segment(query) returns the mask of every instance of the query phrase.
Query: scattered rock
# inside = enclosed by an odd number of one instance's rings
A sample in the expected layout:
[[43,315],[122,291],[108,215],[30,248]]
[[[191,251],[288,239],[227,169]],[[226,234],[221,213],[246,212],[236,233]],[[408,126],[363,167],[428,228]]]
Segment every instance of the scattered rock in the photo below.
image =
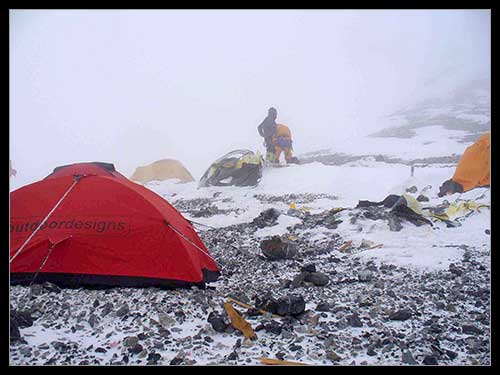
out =
[[462,325],[462,332],[465,334],[471,334],[476,335],[483,334],[483,330],[480,329],[475,326],[471,325]]
[[211,325],[213,329],[217,332],[225,332],[229,325],[229,324],[223,317],[223,316],[217,313],[213,312],[211,312],[208,317],[207,320]]
[[426,355],[424,358],[422,363],[426,365],[438,365],[438,362],[435,356],[430,355]]
[[411,352],[407,350],[404,350],[402,354],[402,362],[408,364],[418,364],[418,363],[414,358]]
[[411,318],[413,314],[412,314],[411,310],[407,309],[402,309],[394,312],[389,315],[389,319],[392,320],[403,321]]
[[373,276],[373,272],[372,272],[368,270],[363,270],[365,271],[360,271],[358,274],[358,280],[363,282],[367,282],[371,280],[372,280]]
[[323,273],[319,272],[311,272],[306,275],[305,280],[312,283],[316,286],[324,286],[328,284],[329,282],[329,276]]
[[260,247],[265,257],[271,260],[292,259],[296,256],[298,252],[296,244],[286,239],[283,239],[278,236],[274,236],[270,239],[266,239],[261,242]]

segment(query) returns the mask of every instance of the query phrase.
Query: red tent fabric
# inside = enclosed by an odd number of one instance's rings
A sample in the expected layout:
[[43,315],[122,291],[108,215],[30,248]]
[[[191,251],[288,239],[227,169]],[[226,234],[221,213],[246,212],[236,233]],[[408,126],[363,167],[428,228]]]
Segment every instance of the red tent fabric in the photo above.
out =
[[172,206],[163,198],[146,188],[133,182],[114,170],[114,165],[106,163],[81,163],[57,168],[45,179],[10,192],[10,269],[11,283],[27,284],[36,277],[36,282],[48,281],[64,286],[141,286],[180,287],[194,285],[201,286],[218,278],[220,271],[216,263],[190,223]]

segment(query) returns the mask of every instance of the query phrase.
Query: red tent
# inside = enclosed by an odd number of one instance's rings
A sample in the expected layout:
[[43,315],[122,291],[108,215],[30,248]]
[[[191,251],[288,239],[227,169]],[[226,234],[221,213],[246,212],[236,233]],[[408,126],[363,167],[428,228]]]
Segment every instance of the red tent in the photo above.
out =
[[131,181],[116,171],[112,163],[81,163],[56,168],[54,172],[41,181],[25,186],[10,193],[10,270],[11,284],[49,281],[64,286],[138,286],[180,287],[192,285],[201,286],[218,278],[220,271],[203,243],[189,222],[163,198],[146,188]]

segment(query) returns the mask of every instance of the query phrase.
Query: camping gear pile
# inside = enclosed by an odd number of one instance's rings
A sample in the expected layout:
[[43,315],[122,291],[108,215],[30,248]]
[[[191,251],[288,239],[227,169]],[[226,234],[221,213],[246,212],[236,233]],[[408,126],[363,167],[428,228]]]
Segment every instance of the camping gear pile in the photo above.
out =
[[263,163],[263,159],[259,152],[255,153],[249,150],[234,150],[216,160],[206,171],[201,178],[199,183],[199,187],[216,186],[256,186],[259,182],[262,176]]

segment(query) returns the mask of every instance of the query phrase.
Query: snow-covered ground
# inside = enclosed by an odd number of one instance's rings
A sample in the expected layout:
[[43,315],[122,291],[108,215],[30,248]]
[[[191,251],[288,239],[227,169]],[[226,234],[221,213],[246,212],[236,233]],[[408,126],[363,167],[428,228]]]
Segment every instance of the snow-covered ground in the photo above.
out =
[[[265,169],[258,187],[218,187],[198,188],[197,182],[182,184],[172,180],[150,182],[146,186],[165,198],[192,221],[223,270],[223,277],[212,285],[216,290],[188,290],[162,291],[152,288],[141,290],[120,288],[109,291],[64,290],[57,293],[35,294],[31,288],[11,287],[11,303],[17,310],[31,310],[37,317],[32,326],[20,329],[26,344],[11,345],[11,364],[124,364],[143,364],[153,361],[152,352],[160,356],[159,364],[169,364],[176,358],[184,358],[182,364],[259,364],[258,357],[270,357],[290,344],[299,345],[300,351],[288,350],[283,358],[313,364],[390,364],[412,363],[403,353],[410,349],[419,364],[428,357],[433,337],[422,327],[439,322],[441,330],[448,330],[449,342],[442,338],[444,347],[451,348],[457,356],[446,357],[445,364],[488,364],[489,353],[484,353],[484,342],[446,324],[451,319],[468,324],[477,309],[489,316],[489,307],[485,302],[465,303],[455,310],[438,310],[421,293],[431,286],[439,290],[441,281],[468,291],[472,281],[459,281],[452,279],[448,270],[456,264],[483,270],[475,276],[484,283],[478,287],[489,290],[490,242],[491,217],[489,208],[484,208],[461,221],[461,227],[449,228],[443,223],[418,226],[405,222],[401,231],[391,231],[386,221],[361,219],[351,224],[350,216],[359,200],[380,201],[390,194],[403,194],[411,186],[417,186],[417,195],[430,185],[424,194],[430,199],[421,206],[435,206],[445,201],[473,200],[490,205],[490,190],[486,188],[442,198],[437,197],[438,187],[453,174],[454,166],[434,164],[415,168],[413,178],[407,165],[381,163],[368,158],[340,166],[330,166],[317,163]],[[322,247],[329,253],[312,257],[318,269],[331,275],[356,278],[358,271],[368,267],[390,275],[384,280],[406,300],[420,301],[424,316],[402,322],[378,320],[376,310],[386,312],[387,294],[372,294],[378,286],[360,283],[347,287],[339,276],[336,284],[317,292],[305,287],[296,289],[306,298],[309,319],[321,301],[314,298],[319,295],[336,305],[337,313],[319,312],[323,333],[315,332],[311,323],[305,323],[288,336],[259,331],[257,341],[248,342],[234,332],[216,333],[206,321],[209,311],[220,311],[224,296],[237,292],[248,293],[270,288],[281,294],[286,292],[279,279],[293,278],[299,266],[295,261],[273,262],[259,260],[258,242],[273,235],[292,234],[291,228],[302,223],[302,219],[288,212],[292,203],[301,211],[317,214],[336,208],[347,208],[336,215],[341,222],[333,230],[321,225],[294,230],[292,235],[307,238],[308,246]],[[404,158],[418,158],[462,153],[467,144],[456,142],[462,132],[445,130],[441,127],[417,128],[418,137],[412,139],[366,138],[358,141],[355,148],[348,144],[334,151],[355,154],[381,153]],[[369,297],[379,301],[365,318],[370,322],[362,328],[343,323],[342,309],[356,312],[358,300]],[[259,228],[247,236],[241,231],[263,211],[273,207],[281,212],[276,225]],[[323,244],[333,241],[339,244],[351,240],[353,249],[358,250],[363,240],[382,245],[378,248],[344,254]],[[377,346],[360,347],[363,340],[370,340],[381,333],[395,335],[389,346],[397,342],[400,348],[380,351]],[[147,336],[138,339],[150,345],[140,353],[125,355],[124,340],[129,336],[139,337],[141,332]],[[187,209],[186,203],[199,201],[208,201],[222,213],[204,217],[196,214],[196,209]],[[162,326],[169,327],[168,337],[159,337],[152,322],[163,320]],[[99,313],[106,301],[114,306],[108,315]],[[122,317],[117,317],[117,310],[125,305],[131,310]],[[239,252],[222,244],[238,240]],[[248,319],[254,328],[263,322],[257,316]],[[332,345],[342,359],[335,359],[327,345]],[[329,261],[333,256],[343,261],[337,266]],[[483,328],[481,336],[488,340],[488,328]],[[210,248],[213,238],[218,238],[217,245]],[[239,353],[235,359],[227,359],[231,353]],[[330,338],[327,330],[336,327]]]

